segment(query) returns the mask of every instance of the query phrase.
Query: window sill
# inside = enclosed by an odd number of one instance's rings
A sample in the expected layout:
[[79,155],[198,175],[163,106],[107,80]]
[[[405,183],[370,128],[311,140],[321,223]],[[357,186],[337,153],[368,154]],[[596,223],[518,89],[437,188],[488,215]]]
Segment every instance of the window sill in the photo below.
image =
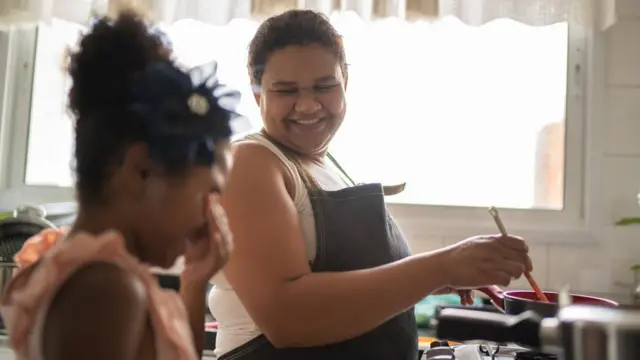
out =
[[[484,208],[477,208],[416,205],[389,203],[388,207],[402,229],[414,242],[423,239],[431,239],[460,240],[474,235],[485,234],[494,234],[498,232],[495,224]],[[535,244],[559,244],[592,245],[597,244],[602,237],[599,231],[606,231],[606,226],[592,227],[585,220],[570,216],[568,212],[505,209],[501,211],[501,216],[509,232],[522,237]],[[61,216],[73,214],[77,211],[77,205],[73,200],[73,188],[27,187],[0,190],[0,211],[11,211],[21,204],[40,204],[44,206],[49,216]]]
[[[414,242],[423,239],[461,240],[471,236],[485,234],[498,234],[497,227],[485,209],[480,208],[447,207],[395,204],[388,204],[390,211],[408,237]],[[522,237],[532,244],[560,244],[591,245],[597,244],[601,237],[599,232],[605,227],[594,227],[583,219],[575,218],[564,212],[527,210],[514,210],[506,209],[501,212],[501,216],[509,233]]]
[[5,211],[12,211],[22,205],[43,205],[49,215],[67,215],[75,213],[76,209],[74,190],[71,188],[28,186],[22,186],[18,187],[13,187],[6,189],[0,189],[0,212]]

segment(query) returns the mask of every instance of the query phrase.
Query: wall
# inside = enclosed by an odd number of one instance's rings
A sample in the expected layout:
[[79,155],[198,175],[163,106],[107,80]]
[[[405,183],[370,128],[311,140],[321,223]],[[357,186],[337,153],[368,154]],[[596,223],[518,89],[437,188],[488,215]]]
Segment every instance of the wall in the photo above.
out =
[[[601,139],[604,150],[597,168],[604,174],[602,183],[593,185],[604,201],[602,225],[597,242],[582,245],[552,244],[530,244],[532,258],[535,266],[534,275],[541,286],[550,290],[557,290],[569,282],[573,291],[604,293],[627,293],[629,289],[619,284],[632,282],[632,275],[628,268],[635,263],[640,263],[640,226],[625,228],[615,228],[611,225],[621,217],[640,215],[640,210],[636,202],[636,195],[640,189],[640,0],[617,0],[618,22],[604,34],[603,44],[605,68],[604,80],[605,84]],[[412,238],[411,245],[414,251],[428,251],[461,239],[433,238]],[[511,288],[524,288],[528,286],[523,278],[512,284]]]

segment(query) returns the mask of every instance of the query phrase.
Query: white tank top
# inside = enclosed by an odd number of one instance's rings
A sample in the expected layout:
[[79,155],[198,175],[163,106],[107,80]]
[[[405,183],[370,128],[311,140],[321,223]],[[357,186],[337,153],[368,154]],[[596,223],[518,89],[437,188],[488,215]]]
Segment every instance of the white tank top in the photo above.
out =
[[[216,287],[209,293],[208,304],[209,308],[219,325],[216,341],[215,355],[220,356],[262,334],[249,315],[225,277],[223,271],[212,280]],[[315,259],[316,251],[316,238],[314,217],[307,189],[295,166],[284,154],[279,148],[259,133],[248,136],[238,141],[250,141],[258,143],[264,146],[277,156],[290,174],[293,181],[294,189],[293,200],[299,217],[307,254],[307,258],[311,263]],[[338,190],[347,186],[347,182],[341,176],[338,170],[331,171],[318,167],[312,169],[308,169],[320,187],[327,191]]]

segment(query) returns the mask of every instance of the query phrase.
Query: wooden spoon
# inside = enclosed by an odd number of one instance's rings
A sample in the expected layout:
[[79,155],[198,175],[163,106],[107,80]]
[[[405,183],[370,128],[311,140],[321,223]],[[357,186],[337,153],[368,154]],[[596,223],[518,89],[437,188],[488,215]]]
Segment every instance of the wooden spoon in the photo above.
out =
[[[549,302],[546,296],[542,291],[535,280],[532,276],[530,272],[525,271],[524,275],[527,280],[541,302]],[[506,229],[499,215],[497,208],[491,207],[487,210],[494,220],[502,236],[508,236]]]

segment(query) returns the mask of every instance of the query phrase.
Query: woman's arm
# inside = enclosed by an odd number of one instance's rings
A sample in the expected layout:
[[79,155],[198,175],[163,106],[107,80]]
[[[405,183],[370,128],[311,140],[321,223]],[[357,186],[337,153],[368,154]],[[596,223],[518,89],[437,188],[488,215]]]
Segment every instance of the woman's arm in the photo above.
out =
[[342,341],[367,332],[409,307],[431,292],[448,285],[441,252],[422,254],[376,268],[356,271],[333,273],[312,273],[307,260],[305,247],[297,213],[286,187],[281,164],[269,150],[257,144],[243,143],[234,150],[234,164],[222,199],[235,240],[235,249],[225,270],[225,274],[253,319],[275,346],[284,347],[320,345]]
[[43,345],[44,358],[51,360],[133,360],[138,358],[141,340],[148,320],[147,294],[141,281],[116,265],[105,263],[96,263],[87,266],[76,273],[60,288],[48,311],[44,328]]

